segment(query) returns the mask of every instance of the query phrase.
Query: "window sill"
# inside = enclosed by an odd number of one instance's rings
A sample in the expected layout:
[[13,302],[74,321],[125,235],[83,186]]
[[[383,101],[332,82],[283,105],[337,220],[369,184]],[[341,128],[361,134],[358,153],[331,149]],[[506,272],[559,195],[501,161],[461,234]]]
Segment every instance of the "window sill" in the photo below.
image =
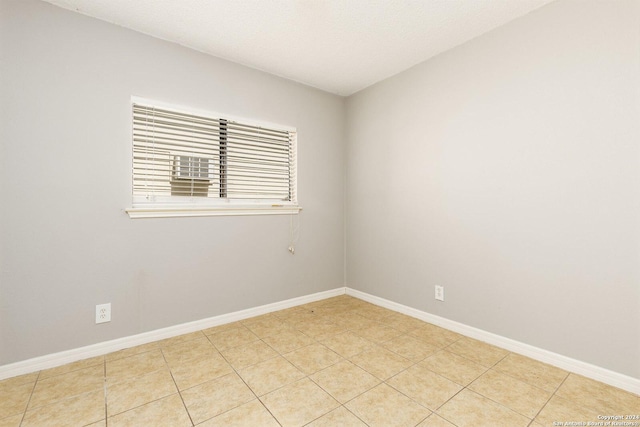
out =
[[264,215],[274,215],[297,214],[303,209],[299,206],[287,205],[273,205],[269,206],[236,206],[212,207],[210,206],[204,207],[137,207],[129,208],[125,210],[131,219],[150,218],[187,217],[218,216]]

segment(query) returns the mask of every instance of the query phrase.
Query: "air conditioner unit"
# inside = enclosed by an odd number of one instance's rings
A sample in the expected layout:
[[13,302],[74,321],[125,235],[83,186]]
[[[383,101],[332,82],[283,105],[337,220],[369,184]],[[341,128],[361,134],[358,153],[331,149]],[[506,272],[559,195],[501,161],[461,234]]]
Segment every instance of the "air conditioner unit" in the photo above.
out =
[[173,157],[172,178],[174,180],[186,180],[209,181],[211,180],[209,165],[209,159],[204,157],[200,157],[185,155],[176,155]]

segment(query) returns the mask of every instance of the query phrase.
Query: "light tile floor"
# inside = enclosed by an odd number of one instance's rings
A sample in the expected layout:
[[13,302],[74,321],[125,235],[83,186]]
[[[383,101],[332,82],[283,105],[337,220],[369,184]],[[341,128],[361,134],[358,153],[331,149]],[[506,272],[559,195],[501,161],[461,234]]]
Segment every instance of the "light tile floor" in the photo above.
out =
[[27,375],[0,381],[0,427],[35,426],[285,426],[418,426],[422,427],[467,426],[550,426],[568,422],[599,422],[598,415],[640,415],[640,396],[588,379],[348,296],[341,296],[112,353]]

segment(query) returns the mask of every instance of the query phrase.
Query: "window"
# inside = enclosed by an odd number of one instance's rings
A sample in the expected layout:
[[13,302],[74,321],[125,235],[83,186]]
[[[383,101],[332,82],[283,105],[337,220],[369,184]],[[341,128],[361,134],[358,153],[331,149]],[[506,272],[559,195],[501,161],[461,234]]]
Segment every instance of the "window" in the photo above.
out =
[[126,210],[132,218],[149,217],[220,215],[281,214],[296,213],[301,209],[297,206],[296,191],[296,130],[282,126],[258,124],[209,113],[187,111],[136,99],[132,103],[133,125],[132,139],[133,177],[133,207]]

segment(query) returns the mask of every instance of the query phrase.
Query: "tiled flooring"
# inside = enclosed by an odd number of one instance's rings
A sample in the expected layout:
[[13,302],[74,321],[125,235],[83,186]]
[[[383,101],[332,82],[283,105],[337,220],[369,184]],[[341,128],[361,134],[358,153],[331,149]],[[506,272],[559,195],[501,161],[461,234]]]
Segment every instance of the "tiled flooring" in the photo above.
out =
[[555,422],[598,422],[598,415],[640,414],[640,397],[609,386],[509,352],[348,296],[341,296],[161,341],[31,374],[0,381],[0,427],[31,426],[263,426],[415,426],[426,427],[459,426],[551,426]]

